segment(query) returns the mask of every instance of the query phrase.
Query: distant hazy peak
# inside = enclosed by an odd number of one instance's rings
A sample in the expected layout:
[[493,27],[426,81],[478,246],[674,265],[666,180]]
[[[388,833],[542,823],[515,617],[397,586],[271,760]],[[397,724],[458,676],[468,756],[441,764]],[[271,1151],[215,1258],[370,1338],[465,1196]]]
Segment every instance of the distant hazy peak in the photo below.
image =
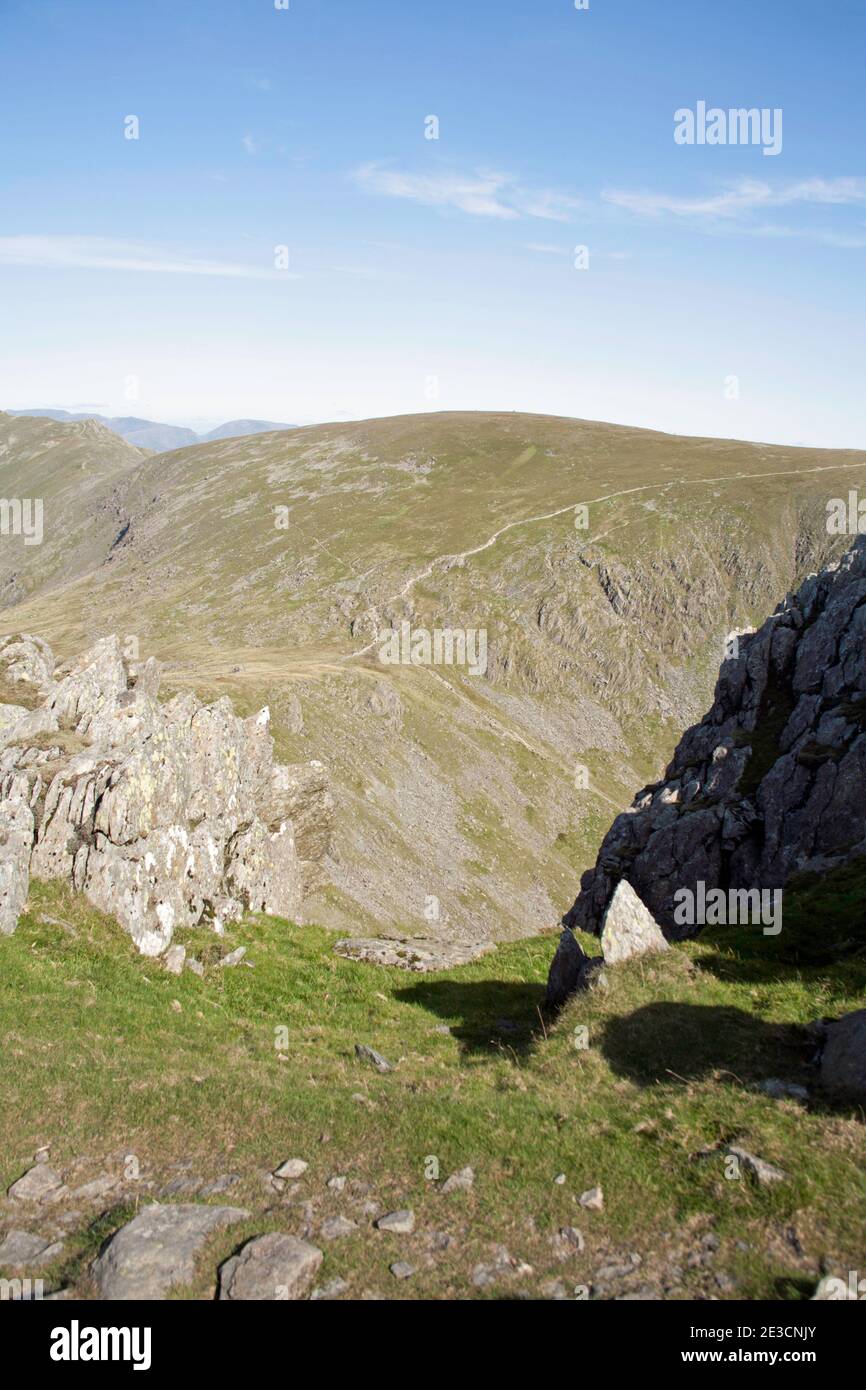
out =
[[224,423],[208,433],[200,435],[190,428],[134,417],[107,417],[89,412],[75,413],[53,408],[35,408],[9,411],[8,415],[50,419],[63,423],[90,421],[97,422],[137,447],[158,453],[166,452],[200,443],[266,432],[294,428],[290,425],[258,420],[236,420]]

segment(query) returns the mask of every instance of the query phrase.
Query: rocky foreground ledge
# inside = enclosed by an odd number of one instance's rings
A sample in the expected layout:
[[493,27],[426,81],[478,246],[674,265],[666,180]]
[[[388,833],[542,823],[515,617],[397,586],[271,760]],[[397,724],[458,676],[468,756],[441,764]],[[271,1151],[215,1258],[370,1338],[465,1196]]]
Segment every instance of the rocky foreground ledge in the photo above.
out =
[[159,703],[160,665],[153,657],[140,665],[126,662],[117,636],[103,638],[78,659],[57,668],[49,645],[35,636],[0,637],[0,681],[6,703],[0,703],[0,933],[13,933],[27,896],[30,875],[64,880],[122,923],[144,955],[156,956],[168,948],[175,930],[208,921],[218,931],[250,910],[301,920],[304,894],[317,883],[332,838],[333,804],[324,767],[318,762],[290,766],[274,763],[267,708],[247,720],[236,716],[227,697],[205,706],[189,692]]

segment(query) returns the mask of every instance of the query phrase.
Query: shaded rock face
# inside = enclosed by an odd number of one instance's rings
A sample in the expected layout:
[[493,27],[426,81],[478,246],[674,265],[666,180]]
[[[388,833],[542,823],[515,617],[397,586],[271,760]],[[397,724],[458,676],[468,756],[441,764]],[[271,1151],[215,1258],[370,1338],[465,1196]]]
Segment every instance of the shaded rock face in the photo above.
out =
[[602,957],[588,957],[583,951],[570,929],[566,928],[562,932],[549,972],[544,1004],[546,1009],[559,1010],[574,993],[590,988],[604,962]]
[[626,879],[671,940],[697,934],[701,925],[682,921],[682,888],[700,897],[698,884],[728,890],[781,889],[793,871],[825,871],[866,851],[866,539],[860,537],[841,562],[806,580],[756,633],[739,638],[738,654],[722,664],[711,711],[684,735],[662,782],[641,790],[630,809],[616,818],[602,845],[595,867],[583,875],[579,896],[563,923],[598,934],[617,884]]
[[0,887],[0,931],[13,931],[27,891],[28,875],[65,879],[99,908],[116,916],[145,955],[156,955],[168,948],[175,930],[209,920],[217,930],[251,910],[300,919],[304,892],[321,874],[320,863],[332,844],[333,806],[324,769],[320,763],[288,767],[274,763],[267,708],[247,720],[236,717],[227,698],[205,706],[189,693],[158,703],[159,664],[151,658],[131,673],[116,637],[108,637],[58,671],[44,643],[22,635],[15,639],[17,669],[41,701],[0,727],[0,843],[4,848]]
[[820,1080],[822,1088],[834,1098],[862,1106],[866,1105],[866,1008],[845,1015],[840,1019],[829,1024],[826,1031],[826,1038],[820,1062]]

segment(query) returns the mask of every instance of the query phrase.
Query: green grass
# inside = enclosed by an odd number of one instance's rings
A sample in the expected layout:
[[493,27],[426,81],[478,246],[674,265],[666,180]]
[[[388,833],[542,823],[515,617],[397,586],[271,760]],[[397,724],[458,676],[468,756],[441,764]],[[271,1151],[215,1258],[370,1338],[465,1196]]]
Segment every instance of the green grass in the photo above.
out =
[[798,874],[788,880],[783,903],[784,923],[782,952],[786,960],[824,966],[849,958],[866,956],[866,857],[858,856],[839,867],[822,874]]
[[[0,1037],[2,1041],[0,1179],[8,1187],[45,1142],[58,1168],[89,1154],[94,1177],[134,1153],[141,1166],[140,1184],[90,1230],[85,1217],[50,1279],[90,1292],[86,1268],[101,1239],[171,1177],[170,1164],[185,1161],[205,1180],[233,1170],[243,1177],[225,1200],[252,1210],[249,1223],[217,1237],[188,1296],[211,1296],[215,1265],[247,1235],[270,1229],[302,1230],[301,1200],[314,1202],[314,1223],[351,1206],[325,1184],[336,1173],[365,1184],[384,1210],[410,1205],[418,1215],[416,1236],[391,1238],[369,1228],[325,1248],[322,1280],[341,1274],[352,1289],[398,1297],[490,1296],[471,1284],[471,1269],[501,1241],[534,1272],[510,1287],[537,1294],[546,1278],[586,1284],[613,1251],[642,1254],[640,1283],[675,1264],[683,1268],[675,1296],[721,1296],[710,1268],[687,1265],[688,1250],[711,1229],[722,1243],[713,1265],[735,1279],[738,1297],[802,1296],[819,1276],[823,1257],[858,1269],[866,1226],[864,1117],[811,1102],[775,1101],[752,1088],[766,1076],[808,1083],[806,1021],[862,1004],[866,967],[858,958],[829,969],[782,964],[771,941],[745,932],[720,933],[609,973],[609,988],[575,1000],[555,1023],[539,1014],[554,935],[508,944],[473,965],[430,977],[374,968],[333,956],[333,936],[273,919],[250,920],[221,941],[204,930],[180,938],[206,963],[206,978],[169,976],[158,963],[139,957],[117,925],[59,887],[35,884],[16,935],[0,939]],[[789,1180],[769,1190],[725,1178],[720,1145],[734,1141],[785,1169]],[[293,1155],[311,1163],[294,1205],[265,1191],[260,1176]],[[428,1176],[434,1158],[441,1178],[469,1163],[477,1171],[474,1191],[445,1198]],[[572,1223],[584,1231],[586,1250],[562,1265],[551,1250],[551,1233]],[[355,1042],[373,1045],[396,1066],[383,1077],[354,1059]],[[218,955],[243,943],[255,968],[219,969]],[[583,1211],[575,1197],[598,1183],[605,1191],[604,1213]],[[387,1271],[394,1258],[410,1258],[419,1272],[404,1285]],[[433,1229],[453,1237],[449,1249],[431,1256],[424,1240]],[[286,1029],[287,1049],[279,1053],[275,1029]],[[794,1227],[803,1256],[785,1239]]]

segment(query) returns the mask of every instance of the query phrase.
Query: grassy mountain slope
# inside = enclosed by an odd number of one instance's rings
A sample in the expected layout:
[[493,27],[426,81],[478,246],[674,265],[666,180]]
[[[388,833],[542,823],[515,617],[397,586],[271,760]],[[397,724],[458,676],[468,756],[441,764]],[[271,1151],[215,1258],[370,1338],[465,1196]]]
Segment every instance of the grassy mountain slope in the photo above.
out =
[[[573,899],[578,874],[589,865],[613,811],[629,803],[635,786],[661,773],[681,731],[706,707],[729,630],[761,621],[793,583],[845,546],[825,534],[826,499],[866,483],[866,455],[686,438],[552,417],[478,413],[430,415],[307,428],[200,445],[140,462],[120,488],[131,525],[120,543],[85,576],[19,603],[5,614],[4,627],[39,632],[65,657],[108,630],[138,638],[140,653],[168,661],[167,690],[193,687],[202,695],[231,694],[242,713],[269,702],[280,755],[291,760],[321,756],[330,768],[337,792],[339,858],[313,915],[320,923],[363,933],[515,938],[550,924]],[[385,667],[376,658],[375,634],[407,618],[414,626],[486,629],[489,667],[482,679],[455,667]],[[576,763],[587,767],[590,786],[582,789]]]
[[95,421],[138,448],[159,452],[183,447],[198,442],[199,436],[191,429],[148,420],[138,417],[108,417],[83,413],[72,413],[57,409],[40,409],[22,411],[10,411],[9,414],[18,417],[42,417],[64,422]]
[[[729,928],[610,972],[609,988],[576,998],[546,1034],[538,1014],[551,948],[551,936],[505,945],[474,965],[422,978],[335,958],[327,933],[260,918],[232,929],[222,944],[207,930],[188,934],[187,944],[205,963],[204,975],[175,978],[135,952],[121,928],[57,885],[36,886],[16,935],[0,939],[0,1038],[3,1046],[0,1187],[9,1187],[43,1144],[70,1191],[62,1201],[26,1212],[0,1197],[0,1221],[66,1239],[63,1250],[42,1274],[47,1286],[93,1297],[88,1264],[102,1241],[146,1201],[208,1200],[203,1184],[234,1174],[221,1200],[250,1209],[250,1221],[215,1239],[181,1298],[212,1296],[217,1265],[250,1236],[273,1229],[309,1237],[326,1251],[318,1283],[346,1280],[345,1297],[446,1298],[532,1296],[808,1299],[822,1273],[860,1270],[866,1213],[863,1124],[856,1111],[828,1110],[819,1097],[775,1100],[759,1088],[770,1077],[800,1087],[814,1084],[806,1022],[862,1003],[864,960],[780,969],[761,936]],[[781,1169],[786,1178],[766,1188],[726,1165],[725,1147],[736,1144]],[[290,1156],[307,1160],[308,1172],[279,1195],[266,1185],[267,1175]],[[374,1229],[375,1216],[408,1206],[416,1213],[415,1233],[396,1237]],[[395,1068],[381,1076],[353,1056],[356,1041],[378,1048]],[[476,1174],[471,1192],[442,1193],[443,1180],[468,1164]],[[338,1215],[354,1220],[357,1229],[330,1243],[320,1235],[324,1221]],[[254,968],[220,969],[216,958],[241,942]],[[603,1211],[582,1208],[580,1194],[602,1187]],[[400,1281],[389,1270],[400,1259],[416,1273]],[[581,1231],[583,1248],[557,1234],[568,1226]]]
[[47,418],[15,417],[0,412],[0,498],[42,500],[44,537],[41,544],[27,545],[22,534],[0,536],[0,608],[20,603],[35,591],[44,594],[67,580],[92,571],[106,560],[117,537],[129,519],[128,507],[142,504],[132,479],[147,456],[95,421],[57,422]]

